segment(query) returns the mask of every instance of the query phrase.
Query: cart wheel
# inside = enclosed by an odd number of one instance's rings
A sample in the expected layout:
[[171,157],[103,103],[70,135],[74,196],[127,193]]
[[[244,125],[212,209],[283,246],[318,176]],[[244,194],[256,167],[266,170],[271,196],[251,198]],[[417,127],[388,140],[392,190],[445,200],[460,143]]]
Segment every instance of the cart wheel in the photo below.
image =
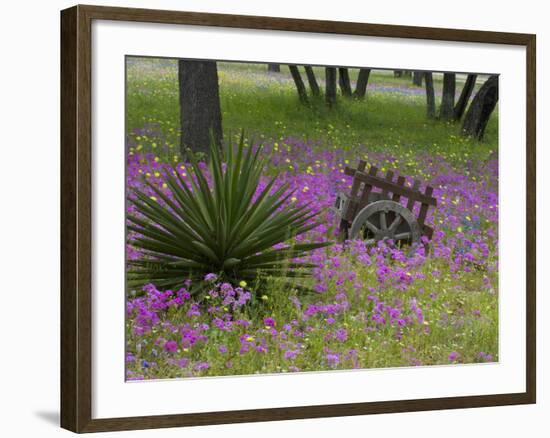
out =
[[351,226],[350,233],[350,238],[355,239],[360,238],[364,239],[367,245],[373,245],[380,240],[393,240],[397,243],[402,244],[411,244],[420,241],[421,235],[420,227],[416,218],[412,212],[397,202],[389,200],[380,200],[369,204],[360,211],[356,216]]

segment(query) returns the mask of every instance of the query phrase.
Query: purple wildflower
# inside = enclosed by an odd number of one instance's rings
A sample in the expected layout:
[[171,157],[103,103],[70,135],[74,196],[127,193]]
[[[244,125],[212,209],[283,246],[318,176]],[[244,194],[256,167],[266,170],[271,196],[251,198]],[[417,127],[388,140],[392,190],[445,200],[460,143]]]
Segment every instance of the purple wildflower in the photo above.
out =
[[164,348],[167,352],[172,353],[174,353],[177,349],[178,346],[176,342],[172,340],[170,341],[169,341],[164,344]]
[[218,276],[216,274],[212,273],[208,273],[204,278],[204,281],[208,282],[212,282],[216,280],[217,280]]
[[448,358],[449,361],[451,362],[455,362],[459,357],[459,353],[452,351],[454,352],[449,353]]

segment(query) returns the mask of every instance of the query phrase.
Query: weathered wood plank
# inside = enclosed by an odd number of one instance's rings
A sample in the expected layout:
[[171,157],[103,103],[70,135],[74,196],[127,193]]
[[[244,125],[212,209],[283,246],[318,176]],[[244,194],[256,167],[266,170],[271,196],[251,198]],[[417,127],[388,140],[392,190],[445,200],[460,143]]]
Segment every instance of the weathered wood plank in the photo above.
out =
[[[404,176],[399,176],[397,180],[397,185],[400,186],[404,186],[406,180]],[[392,198],[393,201],[398,202],[400,201],[401,196],[399,193],[395,193],[394,191]]]
[[[350,193],[351,197],[358,197],[359,195],[359,191],[361,184],[364,184],[359,180],[354,178],[352,185],[351,191]],[[365,168],[367,163],[363,160],[360,160],[358,165],[358,169],[357,170],[362,172]]]
[[[386,173],[386,175],[385,180],[390,183],[393,183],[393,171],[389,170]],[[389,189],[385,188],[382,191],[382,197],[384,197],[388,196]]]
[[[421,226],[424,224],[426,217],[428,212],[429,206],[428,204],[422,203],[419,213],[418,217],[418,221]],[[433,187],[429,186],[427,186],[425,191],[425,195],[429,197],[432,197],[433,191]]]
[[431,240],[432,239],[434,230],[429,226],[424,224],[422,228],[422,234]]
[[[365,188],[363,191],[360,203],[360,207],[361,207],[367,204],[369,195],[372,190],[374,184],[371,183],[367,181],[362,181],[365,182]],[[374,166],[371,166],[368,174],[360,173],[356,175],[364,175],[367,177],[377,178],[376,176],[378,172],[378,168]]]
[[408,197],[407,208],[408,209],[412,211],[414,207],[415,201],[419,201],[424,203],[422,200],[415,198],[414,194],[422,195],[419,191],[420,185],[420,181],[418,180],[414,180],[412,190],[411,188],[410,193],[412,194],[406,195]]
[[394,183],[389,183],[382,178],[368,174],[358,172],[354,169],[346,168],[346,174],[354,176],[367,184],[378,188],[385,189],[392,193],[401,195],[413,200],[413,204],[417,202],[425,203],[429,205],[436,206],[437,202],[435,198],[426,196],[426,195],[418,191],[419,184],[411,189]]

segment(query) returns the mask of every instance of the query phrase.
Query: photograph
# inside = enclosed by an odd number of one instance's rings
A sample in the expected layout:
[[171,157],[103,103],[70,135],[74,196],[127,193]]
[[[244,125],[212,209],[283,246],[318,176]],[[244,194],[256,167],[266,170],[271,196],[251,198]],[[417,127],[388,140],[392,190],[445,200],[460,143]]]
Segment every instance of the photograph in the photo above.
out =
[[452,10],[435,0],[363,3],[350,0],[335,2],[187,0],[146,0],[79,3],[34,1],[6,3],[3,25],[3,142],[8,155],[2,170],[3,204],[4,292],[2,386],[2,436],[51,438],[100,433],[102,437],[192,437],[255,438],[377,436],[423,438],[533,437],[548,424],[550,379],[539,379],[549,357],[542,349],[550,338],[550,324],[545,324],[545,248],[550,245],[545,226],[545,173],[550,153],[543,153],[550,88],[540,81],[550,72],[540,55],[550,44],[550,27],[541,2],[514,3],[465,0]]
[[290,373],[347,371],[365,369],[441,366],[478,366],[499,361],[499,117],[498,112],[499,74],[487,72],[410,71],[380,66],[327,66],[125,56],[126,243],[126,290],[111,291],[125,296],[125,361],[126,381]]

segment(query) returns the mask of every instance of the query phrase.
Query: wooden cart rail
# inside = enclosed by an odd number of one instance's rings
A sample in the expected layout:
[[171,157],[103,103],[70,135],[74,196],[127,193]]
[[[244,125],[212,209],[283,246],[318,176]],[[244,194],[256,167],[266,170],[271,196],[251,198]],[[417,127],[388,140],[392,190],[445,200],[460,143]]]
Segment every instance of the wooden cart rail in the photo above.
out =
[[[392,182],[391,179],[393,175],[393,171],[388,171],[386,179],[366,173],[347,167],[345,169],[345,174],[357,178],[359,181],[371,186],[379,188],[386,192],[390,192],[394,194],[398,194],[405,197],[428,205],[435,206],[437,205],[437,200],[430,195],[433,193],[433,188],[429,186],[426,189],[424,194],[417,190],[411,189],[404,186],[404,177],[402,184]],[[375,174],[379,171],[375,166],[371,167],[371,172]]]
[[[420,189],[421,182],[415,179],[411,188],[405,186],[405,177],[399,175],[395,182],[393,170],[388,170],[384,177],[378,175],[379,169],[372,165],[367,172],[365,171],[367,163],[360,159],[357,169],[346,167],[344,171],[346,175],[354,177],[350,195],[341,194],[339,199],[345,199],[346,207],[342,212],[340,230],[348,229],[358,212],[374,200],[381,199],[388,199],[399,203],[402,196],[407,199],[406,208],[412,212],[416,201],[421,204],[418,215],[417,220],[423,235],[431,238],[433,234],[433,229],[425,224],[426,217],[430,207],[437,207],[437,200],[432,196],[434,188],[428,185],[422,193]],[[373,188],[379,189],[381,192],[373,192]]]

